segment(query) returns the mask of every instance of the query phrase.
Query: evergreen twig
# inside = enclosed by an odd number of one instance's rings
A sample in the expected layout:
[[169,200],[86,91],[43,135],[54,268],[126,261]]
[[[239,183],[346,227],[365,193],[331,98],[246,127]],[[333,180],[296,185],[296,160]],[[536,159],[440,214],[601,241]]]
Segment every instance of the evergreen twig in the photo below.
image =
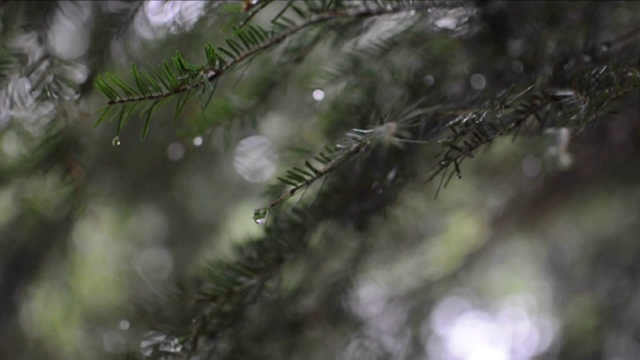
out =
[[[389,15],[409,11],[427,11],[440,3],[434,2],[401,1],[381,4],[376,7],[366,7],[355,10],[342,8],[335,9],[328,6],[323,7],[317,14],[307,15],[298,11],[299,16],[303,18],[302,22],[296,23],[284,17],[274,18],[275,30],[268,31],[260,27],[247,25],[234,29],[235,36],[225,39],[226,47],[215,47],[210,44],[206,46],[207,64],[198,67],[186,61],[178,51],[172,60],[173,68],[167,61],[158,67],[152,67],[147,71],[138,69],[132,64],[132,73],[137,87],[131,86],[117,76],[108,73],[96,78],[95,85],[109,99],[105,107],[101,108],[101,114],[94,126],[98,125],[104,121],[117,118],[120,125],[124,125],[139,103],[144,102],[153,102],[140,112],[144,115],[145,127],[142,138],[146,136],[151,116],[157,107],[172,97],[187,93],[186,98],[191,93],[199,89],[205,91],[209,83],[214,83],[227,72],[246,60],[280,43],[305,29],[324,23],[347,19],[355,21],[385,15]],[[120,112],[113,110],[117,106],[123,107]],[[117,135],[123,128],[119,125]],[[441,6],[453,6],[449,3]],[[176,116],[180,114],[176,109]]]

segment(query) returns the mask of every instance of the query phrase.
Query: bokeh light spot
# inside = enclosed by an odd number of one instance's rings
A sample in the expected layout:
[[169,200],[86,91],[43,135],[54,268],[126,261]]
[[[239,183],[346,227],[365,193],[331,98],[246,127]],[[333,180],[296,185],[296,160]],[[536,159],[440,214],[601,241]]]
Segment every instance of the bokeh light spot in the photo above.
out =
[[107,352],[117,354],[124,352],[125,348],[126,348],[126,344],[125,340],[122,335],[115,331],[109,331],[104,334],[102,339],[104,348]]
[[470,79],[470,83],[473,89],[478,90],[483,90],[486,86],[487,82],[484,76],[480,74],[473,74]]
[[178,161],[182,159],[184,156],[186,152],[184,145],[178,142],[174,142],[167,147],[167,156],[170,160],[174,161]]
[[540,172],[542,167],[541,161],[533,155],[529,155],[523,160],[522,165],[522,170],[525,176],[532,178],[537,176]]
[[165,280],[169,278],[173,270],[173,256],[166,248],[158,246],[149,247],[142,251],[136,258],[135,264],[140,276],[146,280],[152,281]]
[[317,89],[312,92],[312,96],[314,100],[318,101],[322,101],[323,100],[325,95],[324,91],[320,89]]
[[435,81],[435,80],[434,76],[430,75],[428,75],[423,78],[423,80],[424,84],[429,87],[434,85]]
[[258,135],[254,135],[246,138],[239,142],[234,153],[234,166],[239,175],[249,182],[260,182],[268,180],[274,173],[276,169],[277,153],[272,143],[268,138]]

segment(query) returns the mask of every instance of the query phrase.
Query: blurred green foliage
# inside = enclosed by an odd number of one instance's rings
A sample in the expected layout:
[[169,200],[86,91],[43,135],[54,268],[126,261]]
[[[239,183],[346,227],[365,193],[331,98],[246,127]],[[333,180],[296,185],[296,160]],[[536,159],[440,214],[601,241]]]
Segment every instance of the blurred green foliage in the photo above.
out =
[[[0,359],[218,358],[265,359],[429,359],[636,358],[638,351],[638,247],[640,128],[638,121],[639,57],[638,4],[613,2],[387,1],[190,1],[0,2]],[[124,117],[117,108],[94,128],[105,102],[153,96],[166,91],[166,104],[146,113],[142,105]],[[177,56],[172,75],[147,80],[142,74]],[[264,227],[253,222],[254,209],[267,209]],[[134,88],[123,92],[119,80]]]

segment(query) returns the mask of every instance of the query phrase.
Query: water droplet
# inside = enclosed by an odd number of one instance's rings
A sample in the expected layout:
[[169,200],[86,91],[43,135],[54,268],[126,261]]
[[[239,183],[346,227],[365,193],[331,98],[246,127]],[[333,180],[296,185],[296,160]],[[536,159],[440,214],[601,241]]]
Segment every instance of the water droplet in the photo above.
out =
[[115,146],[120,146],[121,144],[121,140],[120,142],[119,136],[115,136],[112,141],[112,145]]
[[606,42],[608,43],[603,43],[600,47],[601,51],[605,52],[608,51],[611,46],[610,43]]
[[268,214],[269,212],[269,208],[260,208],[262,209],[258,209],[254,210],[253,220],[259,225],[263,225],[266,223]]

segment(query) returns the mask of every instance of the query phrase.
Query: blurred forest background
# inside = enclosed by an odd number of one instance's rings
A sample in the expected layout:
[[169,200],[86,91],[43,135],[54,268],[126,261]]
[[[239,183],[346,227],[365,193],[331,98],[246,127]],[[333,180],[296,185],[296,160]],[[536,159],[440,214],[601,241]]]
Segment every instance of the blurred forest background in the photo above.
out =
[[[0,8],[0,359],[119,359],[123,358],[204,359],[636,359],[640,357],[640,243],[639,2],[365,1],[1,1]],[[131,63],[144,70],[172,60],[178,50],[191,65],[177,83],[198,85],[189,99],[171,97],[154,112],[109,113],[105,122],[93,127],[107,101],[136,96],[105,94],[105,87],[121,79],[136,89]],[[238,34],[250,25],[268,30],[246,40]],[[278,202],[278,197],[302,183],[289,200]],[[179,88],[156,84],[149,93]],[[210,42],[219,56],[204,51]]]

